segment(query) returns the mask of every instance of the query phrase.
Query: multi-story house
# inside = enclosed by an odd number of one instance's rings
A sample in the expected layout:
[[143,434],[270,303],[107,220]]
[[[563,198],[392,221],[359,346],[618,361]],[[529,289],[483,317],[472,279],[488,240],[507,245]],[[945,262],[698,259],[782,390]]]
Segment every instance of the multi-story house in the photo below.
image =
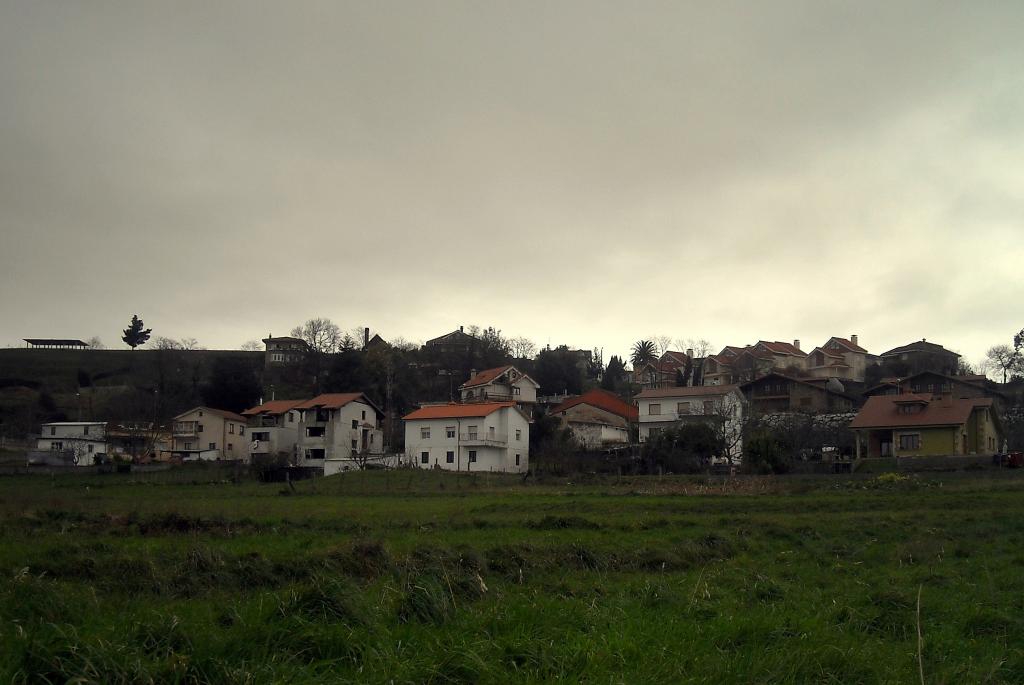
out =
[[858,344],[858,337],[855,333],[848,339],[837,337],[832,337],[823,345],[814,349],[806,357],[806,372],[808,376],[816,378],[835,378],[860,382],[864,382],[869,352]]
[[878,395],[898,395],[902,393],[908,393],[929,395],[935,398],[947,393],[959,399],[988,397],[992,399],[997,412],[1001,412],[1011,399],[1003,392],[997,389],[998,386],[984,376],[977,375],[963,376],[951,376],[930,371],[924,371],[902,378],[887,378],[877,385],[865,391],[863,395],[867,397]]
[[719,354],[708,356],[703,365],[703,385],[734,384],[754,380],[760,376],[775,370],[795,373],[801,371],[805,366],[806,354],[800,350],[800,340],[794,340],[792,344],[780,341],[763,341],[741,348],[727,345]]
[[241,412],[248,419],[249,452],[253,463],[267,465],[271,462],[286,464],[294,461],[297,454],[298,435],[301,413],[296,407],[304,400],[272,400]]
[[693,385],[693,377],[694,366],[692,358],[692,350],[682,352],[669,350],[663,353],[657,361],[646,364],[634,370],[633,382],[644,389],[677,385],[680,379],[684,380],[686,385]]
[[582,395],[568,399],[550,410],[548,415],[558,418],[564,427],[569,428],[577,441],[588,449],[594,449],[613,444],[625,444],[630,442],[630,427],[637,423],[637,407],[627,403],[613,393],[600,389],[593,389]]
[[912,343],[892,349],[880,355],[880,361],[892,367],[898,366],[904,368],[894,373],[914,374],[923,371],[932,371],[947,375],[956,375],[959,365],[960,355],[937,344],[928,342],[923,339]]
[[184,460],[235,460],[248,461],[248,439],[246,435],[247,419],[239,414],[224,410],[201,406],[173,417],[171,454]]
[[637,404],[640,442],[645,442],[657,433],[684,423],[703,422],[715,427],[725,446],[725,454],[720,455],[734,461],[742,457],[742,428],[745,415],[744,398],[737,385],[717,385],[715,386],[675,387],[644,390],[634,398]]
[[469,352],[479,341],[475,336],[465,333],[464,326],[460,326],[459,329],[433,339],[427,340],[424,344],[424,348],[442,354],[464,354]]
[[794,412],[819,413],[838,413],[854,411],[857,404],[853,397],[846,394],[841,384],[833,379],[823,384],[809,382],[780,373],[774,372],[740,385],[750,411],[759,415]]
[[304,360],[310,349],[308,343],[300,338],[290,337],[275,337],[270,335],[261,341],[265,344],[265,366],[296,364]]
[[529,464],[529,418],[513,401],[425,406],[405,416],[405,444],[408,463],[419,467],[463,471],[526,472]]
[[510,365],[505,365],[476,373],[458,388],[462,403],[487,402],[501,402],[512,401],[530,417],[537,402],[537,391],[540,385],[527,375]]
[[298,436],[296,465],[311,468],[323,469],[326,475],[345,470],[359,468],[367,462],[382,455],[384,451],[383,434],[380,428],[380,421],[383,414],[380,408],[362,393],[325,393],[298,404],[290,410],[299,412]]
[[856,435],[856,457],[992,455],[998,452],[1002,441],[1000,424],[990,398],[955,398],[948,392],[936,398],[933,394],[904,393],[899,395],[880,395],[871,397],[850,424]]
[[61,463],[82,466],[91,466],[97,463],[102,463],[112,451],[107,435],[107,425],[103,422],[56,422],[42,424],[40,437],[37,442],[37,449],[50,457],[42,461],[53,464]]

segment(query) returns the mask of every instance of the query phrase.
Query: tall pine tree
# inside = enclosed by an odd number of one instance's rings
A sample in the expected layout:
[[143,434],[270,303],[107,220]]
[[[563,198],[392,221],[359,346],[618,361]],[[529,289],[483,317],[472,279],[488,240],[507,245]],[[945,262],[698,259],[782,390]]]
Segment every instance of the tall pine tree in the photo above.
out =
[[144,323],[135,313],[132,318],[130,326],[123,331],[122,340],[134,350],[137,346],[145,344],[151,336],[151,329],[143,329]]

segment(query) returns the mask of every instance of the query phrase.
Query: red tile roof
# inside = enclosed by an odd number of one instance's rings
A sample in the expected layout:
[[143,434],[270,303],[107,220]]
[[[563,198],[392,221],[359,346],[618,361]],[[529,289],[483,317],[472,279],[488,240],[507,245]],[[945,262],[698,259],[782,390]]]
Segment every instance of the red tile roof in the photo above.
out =
[[416,410],[403,417],[404,420],[419,420],[453,418],[464,418],[485,417],[498,410],[515,406],[515,402],[496,402],[492,403],[484,403],[462,404],[453,403],[441,405],[426,406]]
[[363,393],[329,393],[319,395],[311,399],[300,403],[292,408],[301,410],[318,408],[331,409],[339,409],[354,401],[359,401],[375,407],[373,403],[369,401]]
[[262,414],[273,415],[281,415],[303,403],[305,400],[272,400],[246,410],[242,412],[242,416],[254,416]]
[[638,421],[638,408],[622,400],[613,393],[600,389],[593,389],[582,395],[564,401],[549,411],[552,415],[563,412],[573,407],[584,404],[599,408],[626,419],[632,422]]
[[536,384],[536,382],[526,374],[518,371],[513,365],[506,365],[490,369],[479,372],[460,386],[460,389],[474,387],[482,385],[487,385],[509,370],[515,370],[519,374],[519,378],[527,378]]
[[807,355],[802,351],[791,343],[779,341],[759,341],[756,345],[761,345],[776,354],[783,354],[802,357]]
[[644,390],[635,396],[636,399],[675,397],[708,396],[724,395],[735,389],[739,386],[733,385],[712,385],[710,386],[678,387],[658,388]]
[[[932,399],[931,395],[879,395],[871,396],[851,423],[849,428],[898,428],[902,427],[962,425],[967,422],[973,410],[978,407],[991,407],[993,401],[989,398],[943,399]],[[899,406],[910,403],[919,403],[925,405],[920,411],[909,414],[899,413]]]
[[852,351],[856,352],[867,353],[866,349],[858,345],[854,344],[851,340],[844,338],[834,336],[825,343],[827,346],[828,342],[835,341]]

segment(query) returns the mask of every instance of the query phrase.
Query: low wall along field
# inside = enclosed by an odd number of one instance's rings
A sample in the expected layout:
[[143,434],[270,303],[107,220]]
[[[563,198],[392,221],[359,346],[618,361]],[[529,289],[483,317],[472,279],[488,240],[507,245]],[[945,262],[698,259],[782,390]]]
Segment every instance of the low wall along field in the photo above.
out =
[[288,485],[255,483],[223,469],[189,468],[140,474],[0,477],[0,682],[487,682],[921,682],[1019,682],[1024,680],[1024,532],[1024,474],[1008,471],[951,474],[719,479],[643,477],[541,482],[496,476],[404,471],[354,473]]

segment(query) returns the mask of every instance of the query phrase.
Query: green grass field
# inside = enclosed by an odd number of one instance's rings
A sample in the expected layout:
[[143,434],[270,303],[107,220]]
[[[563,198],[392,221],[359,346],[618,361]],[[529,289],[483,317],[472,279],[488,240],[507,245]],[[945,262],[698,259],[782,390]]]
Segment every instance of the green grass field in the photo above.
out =
[[916,683],[965,683],[1024,682],[1024,474],[997,472],[910,477],[746,479],[636,478],[540,483],[494,477],[411,472],[361,473],[296,484],[231,483],[227,473],[205,468],[141,475],[0,477],[0,682],[156,683],[383,682],[671,682]]

